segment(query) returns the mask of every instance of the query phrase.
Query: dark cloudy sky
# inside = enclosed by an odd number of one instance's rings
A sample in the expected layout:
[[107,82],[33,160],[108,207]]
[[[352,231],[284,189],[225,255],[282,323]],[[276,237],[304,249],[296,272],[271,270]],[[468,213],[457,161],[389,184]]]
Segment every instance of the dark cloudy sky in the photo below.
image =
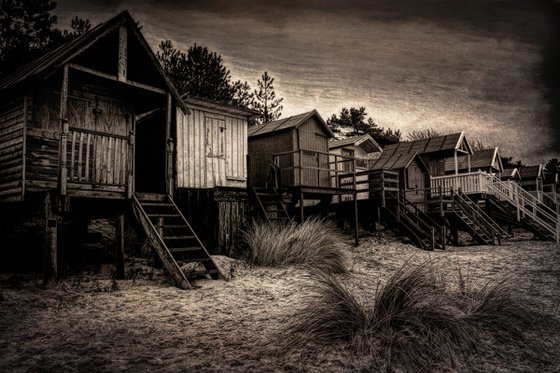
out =
[[59,25],[65,27],[74,15],[88,18],[95,25],[126,9],[142,24],[144,34],[154,49],[163,39],[171,39],[178,48],[185,50],[194,43],[207,46],[221,54],[234,80],[241,79],[253,86],[264,69],[274,77],[277,93],[284,98],[284,117],[316,108],[325,119],[343,107],[363,105],[380,126],[401,130],[405,136],[411,130],[430,128],[446,132],[466,130],[470,139],[499,146],[506,155],[529,162],[540,162],[552,157],[560,158],[560,67],[559,50],[560,5],[558,0],[304,0],[220,0],[170,1],[68,0],[58,2]]

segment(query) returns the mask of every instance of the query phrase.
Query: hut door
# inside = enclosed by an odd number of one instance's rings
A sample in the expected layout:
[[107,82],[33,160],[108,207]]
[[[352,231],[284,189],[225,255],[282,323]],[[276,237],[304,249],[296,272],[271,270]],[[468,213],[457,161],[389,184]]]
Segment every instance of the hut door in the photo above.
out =
[[135,175],[135,188],[137,192],[160,193],[166,193],[166,177],[165,162],[166,152],[165,125],[164,127],[165,119],[163,113],[136,123],[136,133],[135,156],[136,160]]

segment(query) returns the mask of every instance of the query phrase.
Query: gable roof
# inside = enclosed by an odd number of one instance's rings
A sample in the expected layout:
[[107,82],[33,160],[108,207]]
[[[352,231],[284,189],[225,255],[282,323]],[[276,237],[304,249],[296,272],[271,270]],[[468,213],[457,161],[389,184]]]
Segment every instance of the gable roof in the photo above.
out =
[[531,179],[535,179],[539,177],[542,177],[543,165],[539,164],[540,165],[525,166],[521,168],[520,173],[522,179],[524,180]]
[[139,42],[154,64],[155,67],[161,76],[170,92],[174,97],[178,104],[184,111],[188,111],[177,90],[168,78],[159,62],[128,11],[125,10],[107,21],[98,25],[86,33],[46,53],[40,57],[24,65],[7,76],[0,80],[0,91],[24,82],[33,78],[46,78],[94,44],[102,37],[121,26],[125,24]]
[[187,95],[183,95],[182,98],[187,106],[192,107],[198,106],[199,107],[212,109],[226,113],[239,115],[249,117],[260,115],[257,111],[241,107],[230,104],[221,103],[213,100],[200,98],[196,97],[190,97]]
[[329,149],[334,149],[342,147],[351,145],[358,146],[362,147],[367,153],[382,152],[381,146],[368,134],[361,135],[342,139],[333,139],[329,141]]
[[514,168],[509,167],[511,168],[505,168],[503,171],[501,178],[503,180],[509,180],[516,179],[520,180],[521,178],[521,176],[517,167],[512,167]]
[[297,128],[304,123],[311,117],[316,117],[321,126],[322,125],[331,138],[335,137],[334,134],[323,119],[316,110],[311,111],[263,124],[256,125],[249,127],[248,136],[250,137],[254,137],[294,128]]
[[[480,150],[474,152],[471,157],[471,170],[487,169],[491,167],[495,169],[499,172],[503,172],[503,167],[498,147]],[[462,161],[459,167],[460,170],[464,170],[468,169],[468,162]]]
[[413,153],[424,154],[442,151],[459,149],[463,141],[470,155],[473,153],[472,149],[465,135],[464,131],[452,134],[438,136],[426,139],[402,142],[388,145],[382,150],[385,152],[387,151],[391,153]]
[[428,168],[418,153],[387,153],[383,152],[380,157],[371,168],[373,170],[395,170],[406,169],[415,158],[417,158],[419,162],[426,171]]

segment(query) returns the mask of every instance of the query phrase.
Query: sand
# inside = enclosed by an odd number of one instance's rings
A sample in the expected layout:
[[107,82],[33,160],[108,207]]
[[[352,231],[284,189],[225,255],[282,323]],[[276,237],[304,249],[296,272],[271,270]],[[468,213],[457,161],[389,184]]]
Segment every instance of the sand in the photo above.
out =
[[[98,271],[64,277],[55,289],[43,289],[39,275],[0,274],[0,372],[47,372],[103,371],[156,372],[161,371],[214,372],[355,371],[361,367],[349,351],[339,347],[284,352],[280,348],[286,338],[284,324],[292,317],[312,279],[304,268],[250,268],[244,262],[222,257],[215,257],[226,273],[234,275],[229,281],[203,279],[195,280],[196,290],[183,291],[171,285],[164,271],[149,267],[143,258],[127,258],[128,280],[111,280],[111,267],[107,266]],[[350,274],[344,280],[366,289],[372,289],[405,263],[413,264],[433,260],[450,281],[459,273],[474,285],[506,277],[528,304],[542,311],[546,324],[542,329],[531,331],[531,336],[543,346],[543,363],[527,362],[514,349],[508,357],[490,352],[471,359],[468,366],[441,368],[452,371],[560,371],[560,247],[554,243],[529,240],[527,236],[519,236],[498,246],[450,247],[447,251],[426,252],[391,237],[369,237],[361,240],[360,247],[346,246]]]

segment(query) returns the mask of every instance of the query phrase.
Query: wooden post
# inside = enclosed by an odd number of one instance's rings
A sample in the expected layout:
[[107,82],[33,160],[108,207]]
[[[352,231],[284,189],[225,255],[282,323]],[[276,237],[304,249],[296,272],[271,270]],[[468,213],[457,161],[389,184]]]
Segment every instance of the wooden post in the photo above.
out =
[[68,65],[64,65],[63,70],[63,74],[61,87],[60,106],[59,116],[60,126],[59,164],[59,192],[61,196],[65,196],[67,193],[67,176],[68,172],[67,167],[67,140],[69,128],[67,113],[68,87]]
[[447,229],[445,225],[443,225],[441,234],[442,236],[442,240],[441,245],[443,250],[447,249],[446,248],[446,241]]
[[115,266],[115,274],[117,279],[125,279],[125,267],[124,263],[125,249],[125,215],[121,213],[117,216],[116,221],[116,232],[115,239],[116,237]]
[[305,218],[304,215],[304,194],[301,190],[300,193],[300,223],[303,223]]
[[[302,166],[303,160],[303,151],[300,149],[298,153],[298,158],[299,176],[299,184],[297,185],[301,186],[304,185],[303,182],[303,164]],[[299,135],[299,130],[298,133]]]
[[134,148],[135,136],[134,131],[129,132],[128,148],[128,152],[127,156],[128,158],[127,167],[128,167],[127,172],[127,198],[131,200],[134,189],[134,167],[135,159]]
[[167,155],[165,160],[166,174],[166,191],[169,195],[173,196],[173,189],[174,185],[173,180],[173,140],[171,132],[172,112],[172,97],[170,93],[167,93],[166,115],[165,117],[166,125],[165,130],[167,142],[166,147]]
[[355,189],[353,194],[354,198],[354,214],[355,234],[355,246],[359,246],[359,235],[358,210],[357,193]]
[[124,25],[119,27],[118,54],[118,72],[117,77],[118,81],[123,82],[127,82],[127,29]]
[[439,184],[438,189],[440,200],[440,216],[443,217],[444,217],[443,200],[443,192],[441,184],[440,186]]
[[53,214],[52,201],[52,196],[50,191],[45,194],[44,206],[45,226],[45,241],[44,252],[43,275],[44,275],[43,280],[45,286],[50,287],[55,285],[57,281],[57,252],[58,230],[58,224],[56,215]]
[[382,239],[381,238],[381,209],[379,205],[377,208],[377,228],[378,240]]

